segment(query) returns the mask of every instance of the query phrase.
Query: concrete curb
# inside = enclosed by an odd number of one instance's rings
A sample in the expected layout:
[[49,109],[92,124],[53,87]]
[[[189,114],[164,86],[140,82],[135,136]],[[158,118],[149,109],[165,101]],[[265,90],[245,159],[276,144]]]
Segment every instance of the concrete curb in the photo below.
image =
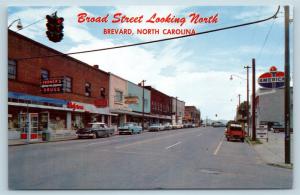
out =
[[78,138],[76,137],[71,137],[73,138],[60,139],[47,141],[43,141],[29,142],[29,143],[25,141],[24,142],[16,143],[8,143],[8,146],[19,146],[23,145],[36,144],[40,144],[47,143],[56,142],[65,141],[74,140]]

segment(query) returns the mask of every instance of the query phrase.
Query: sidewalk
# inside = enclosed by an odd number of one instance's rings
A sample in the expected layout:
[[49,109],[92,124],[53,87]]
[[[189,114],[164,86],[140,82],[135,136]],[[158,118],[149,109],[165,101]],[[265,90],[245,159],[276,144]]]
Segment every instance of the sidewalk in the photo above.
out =
[[64,137],[56,136],[51,136],[50,140],[48,141],[44,141],[41,139],[32,140],[29,142],[25,139],[14,139],[8,140],[8,146],[15,146],[19,145],[34,144],[39,143],[56,142],[61,141],[72,140],[77,139],[77,135],[75,133],[74,135],[62,136]]
[[291,164],[285,164],[285,160],[284,153],[285,152],[284,139],[285,135],[284,132],[276,133],[270,132],[269,130],[268,135],[268,143],[264,138],[259,141],[263,143],[261,144],[256,144],[252,145],[262,160],[268,164],[281,167],[292,168],[293,160],[293,134],[291,134]]
[[[66,134],[62,134],[56,133],[56,134],[51,136],[49,141],[43,141],[42,139],[32,140],[29,142],[25,139],[9,139],[8,142],[8,146],[14,146],[30,144],[42,143],[53,142],[64,141],[77,139],[77,134],[76,136],[75,132],[71,132],[73,133]],[[117,131],[115,131],[114,135],[118,135],[120,133]]]

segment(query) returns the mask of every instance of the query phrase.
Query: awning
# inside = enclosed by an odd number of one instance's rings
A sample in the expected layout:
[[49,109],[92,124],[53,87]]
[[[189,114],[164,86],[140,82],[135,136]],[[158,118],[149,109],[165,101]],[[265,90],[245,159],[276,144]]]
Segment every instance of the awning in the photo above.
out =
[[23,93],[15,92],[8,92],[8,98],[17,99],[22,100],[29,101],[37,103],[45,103],[54,104],[62,107],[62,106],[67,104],[67,101],[65,100],[53,98],[42,97],[40,96],[35,96]]

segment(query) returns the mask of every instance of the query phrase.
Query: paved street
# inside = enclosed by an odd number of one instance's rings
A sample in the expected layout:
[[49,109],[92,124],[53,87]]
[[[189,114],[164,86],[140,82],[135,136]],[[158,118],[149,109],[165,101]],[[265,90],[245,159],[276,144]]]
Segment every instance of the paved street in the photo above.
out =
[[237,188],[290,188],[292,184],[292,170],[266,165],[259,157],[253,148],[246,143],[236,142],[228,142],[223,138],[224,128],[200,127],[202,128],[183,129],[158,132],[145,132],[141,134],[116,136],[108,138],[75,140],[18,146],[9,146],[9,189],[184,189]]

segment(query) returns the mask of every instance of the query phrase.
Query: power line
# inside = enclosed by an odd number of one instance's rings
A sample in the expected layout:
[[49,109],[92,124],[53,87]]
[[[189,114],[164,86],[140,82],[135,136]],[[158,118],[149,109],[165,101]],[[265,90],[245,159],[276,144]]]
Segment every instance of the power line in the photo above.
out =
[[266,36],[264,40],[264,42],[260,51],[257,59],[259,59],[264,48],[269,37],[271,31],[273,27],[275,20],[273,20],[273,21]]
[[[23,27],[23,28],[17,30],[17,32],[22,30],[28,27],[37,23],[46,19],[47,18],[42,17],[44,18],[41,18],[41,19],[34,22],[28,25]],[[56,10],[54,13],[57,12]],[[52,14],[53,14],[53,13],[52,12]]]
[[43,18],[37,21],[35,21],[35,22],[23,27],[23,28],[16,30],[18,31],[22,30],[26,28],[39,22],[46,19],[47,18]]
[[267,21],[271,19],[275,19],[280,8],[280,6],[278,6],[278,8],[274,15],[268,18],[251,22],[226,27],[210,30],[197,33],[193,34],[186,35],[168,38],[151,41],[143,42],[139,43],[131,44],[124,45],[111,47],[84,51],[67,53],[62,53],[58,52],[58,54],[48,55],[43,56],[39,56],[20,58],[16,60],[26,60],[39,58],[43,58],[60,56],[64,56],[78,54],[93,52],[100,51],[110,50],[114,49],[118,49],[127,47],[131,47],[136,46],[143,45],[160,42],[183,38],[190,37],[202,34],[206,34],[214,32],[226,30],[250,25]]

